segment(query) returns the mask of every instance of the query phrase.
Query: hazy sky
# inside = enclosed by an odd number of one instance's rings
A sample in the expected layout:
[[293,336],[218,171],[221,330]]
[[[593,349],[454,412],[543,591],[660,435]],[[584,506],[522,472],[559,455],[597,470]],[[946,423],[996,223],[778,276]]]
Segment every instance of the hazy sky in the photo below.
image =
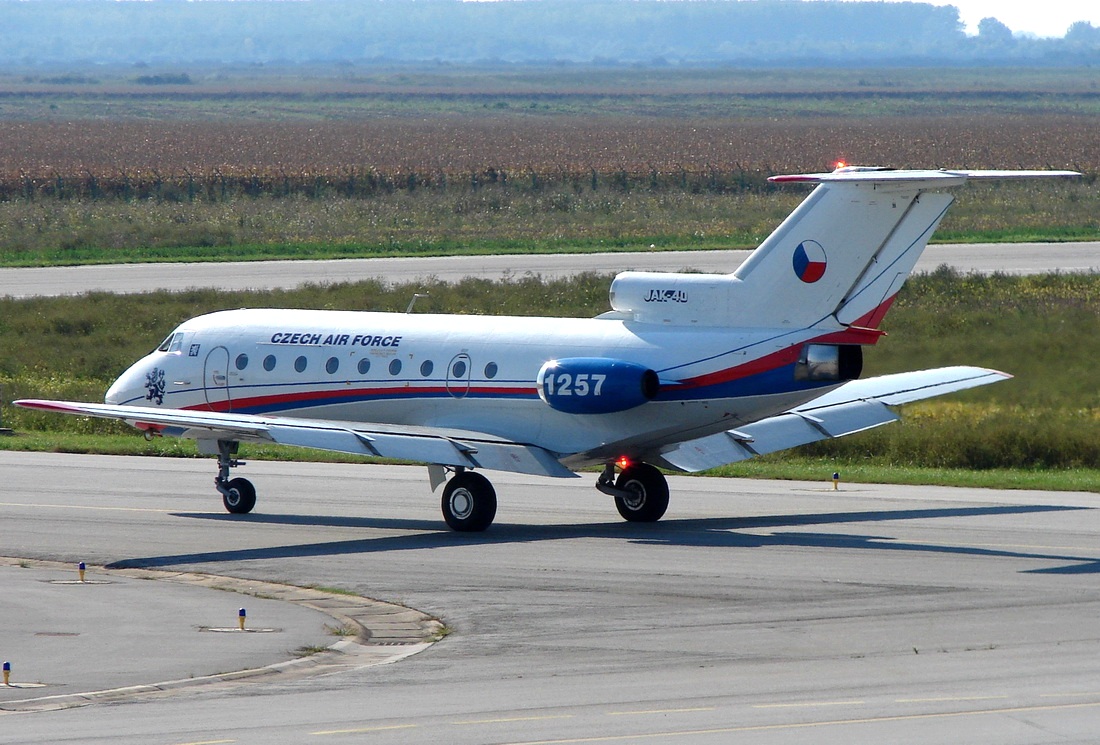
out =
[[966,26],[968,34],[976,34],[979,21],[987,17],[995,17],[1016,33],[1026,32],[1041,36],[1063,36],[1070,25],[1077,21],[1087,21],[1096,27],[1100,27],[1100,3],[1095,0],[921,0],[936,5],[952,5],[959,9],[961,19]]

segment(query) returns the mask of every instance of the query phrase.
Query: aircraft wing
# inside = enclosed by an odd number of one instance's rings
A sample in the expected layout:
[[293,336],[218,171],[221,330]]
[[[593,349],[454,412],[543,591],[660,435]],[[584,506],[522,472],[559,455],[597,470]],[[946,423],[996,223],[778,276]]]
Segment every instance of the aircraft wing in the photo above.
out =
[[263,442],[450,466],[489,469],[556,477],[577,477],[575,473],[559,463],[554,454],[544,448],[470,431],[428,427],[406,427],[256,415],[28,399],[13,402],[26,408],[125,421],[144,431],[200,440],[229,440]]
[[817,441],[852,434],[895,421],[899,418],[889,407],[1000,381],[1012,377],[1006,373],[982,368],[960,366],[888,375],[852,381],[816,399],[782,414],[732,430],[677,444],[661,454],[663,465],[679,470],[694,472]]

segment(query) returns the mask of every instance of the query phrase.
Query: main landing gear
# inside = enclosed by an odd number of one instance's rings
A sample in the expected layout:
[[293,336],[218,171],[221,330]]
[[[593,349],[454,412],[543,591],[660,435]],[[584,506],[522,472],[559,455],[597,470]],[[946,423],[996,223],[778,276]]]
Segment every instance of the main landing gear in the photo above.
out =
[[[595,484],[598,490],[613,497],[616,507],[623,518],[631,522],[657,522],[665,513],[669,503],[669,488],[664,475],[654,466],[644,463],[625,464],[616,478],[616,463],[608,463]],[[454,530],[460,532],[479,532],[487,529],[495,517],[497,502],[495,491],[489,480],[480,474],[457,467],[443,490],[441,505],[445,522]],[[433,480],[433,487],[442,482],[444,469],[438,465],[438,481]]]
[[453,530],[461,532],[481,532],[488,528],[495,516],[497,507],[496,493],[490,481],[479,473],[467,471],[460,467],[446,485],[442,493],[441,507],[445,521]]
[[613,497],[616,507],[623,518],[632,522],[656,522],[663,516],[669,504],[669,488],[664,475],[654,466],[644,463],[633,463],[625,466],[620,474],[615,479],[615,463],[608,463],[595,484],[598,490]]
[[246,478],[237,478],[229,479],[230,468],[244,463],[234,458],[238,450],[238,443],[234,441],[226,441],[220,440],[217,442],[219,471],[214,480],[217,491],[222,495],[224,508],[229,512],[236,514],[244,514],[250,512],[256,504],[256,491],[254,485]]

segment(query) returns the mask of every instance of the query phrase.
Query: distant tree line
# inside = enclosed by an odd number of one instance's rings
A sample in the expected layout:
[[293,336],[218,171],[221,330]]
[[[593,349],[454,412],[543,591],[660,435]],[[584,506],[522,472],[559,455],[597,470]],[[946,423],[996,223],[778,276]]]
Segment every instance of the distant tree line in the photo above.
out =
[[44,67],[79,64],[260,64],[328,62],[477,62],[663,65],[751,64],[802,65],[824,62],[854,64],[1014,63],[1072,65],[1100,63],[1100,30],[1083,21],[1073,24],[1060,40],[1019,37],[994,17],[983,20],[977,36],[966,36],[956,8],[915,2],[898,3],[808,2],[789,0],[667,2],[659,0],[554,0],[464,3],[458,0],[235,0],[119,2],[112,0],[0,0],[0,65]]

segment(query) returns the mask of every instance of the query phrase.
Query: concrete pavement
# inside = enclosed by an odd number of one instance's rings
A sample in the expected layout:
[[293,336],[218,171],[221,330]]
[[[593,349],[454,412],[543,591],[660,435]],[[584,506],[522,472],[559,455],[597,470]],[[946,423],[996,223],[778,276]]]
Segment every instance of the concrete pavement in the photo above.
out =
[[[194,685],[230,685],[260,677],[304,675],[394,661],[426,648],[440,633],[442,626],[429,616],[413,610],[352,595],[198,573],[88,567],[82,582],[76,565],[0,557],[0,658],[11,665],[7,685],[0,684],[0,710],[42,710],[84,705],[91,702],[152,695]],[[246,611],[243,631],[238,617],[241,607]]]

